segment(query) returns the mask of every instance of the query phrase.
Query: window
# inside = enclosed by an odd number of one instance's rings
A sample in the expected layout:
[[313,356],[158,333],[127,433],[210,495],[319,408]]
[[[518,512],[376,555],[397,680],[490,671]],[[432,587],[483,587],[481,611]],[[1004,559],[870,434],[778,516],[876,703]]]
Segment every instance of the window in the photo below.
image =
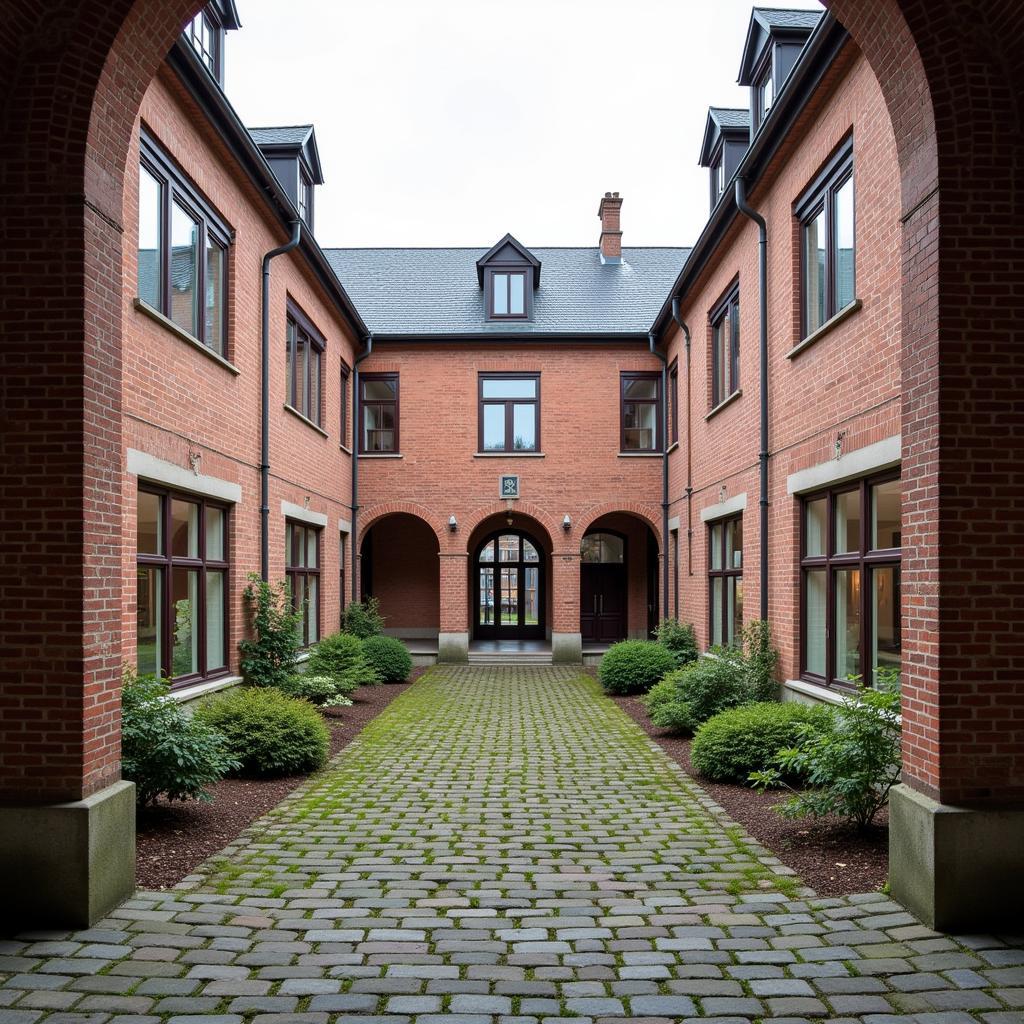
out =
[[711,332],[712,336],[711,353],[712,392],[711,407],[715,408],[736,392],[739,387],[739,288],[737,283],[711,313]]
[[340,386],[340,443],[342,447],[348,447],[349,429],[349,391],[351,370],[343,359],[341,363]]
[[612,533],[593,533],[585,536],[581,542],[581,562],[588,564],[625,564],[625,541],[623,537]]
[[762,124],[771,108],[774,98],[773,79],[770,64],[756,85],[756,123],[755,128]]
[[490,303],[489,315],[490,319],[525,319],[527,315],[527,304],[526,271],[490,271],[489,303]]
[[539,398],[540,383],[539,374],[481,374],[479,378],[479,451],[484,452],[535,452],[539,450],[540,438]]
[[298,197],[300,218],[307,226],[312,227],[313,202],[313,184],[310,178],[304,170],[300,168]]
[[360,377],[361,428],[360,451],[364,453],[399,453],[399,374],[365,374]]
[[308,646],[317,642],[320,637],[320,528],[287,519],[286,525],[285,566],[293,609],[301,614],[300,635],[302,646]]
[[661,450],[661,375],[655,372],[636,372],[621,374],[621,450],[625,452],[656,452]]
[[743,621],[743,540],[742,517],[737,516],[709,524],[708,537],[709,552],[708,565],[709,593],[709,638],[711,646],[739,644]]
[[227,673],[228,597],[227,508],[197,497],[144,487],[137,492],[137,665],[139,673],[159,675],[177,685]]
[[805,498],[802,505],[802,676],[825,685],[848,685],[858,677],[874,685],[879,667],[899,671],[901,660],[900,606],[901,486],[897,476],[866,479]]
[[720,149],[718,157],[713,162],[710,169],[711,191],[711,205],[713,209],[723,193],[725,188],[724,151]]
[[855,241],[854,188],[851,138],[834,156],[797,205],[796,215],[800,223],[801,249],[801,291],[803,336],[807,337],[828,320],[855,300]]
[[672,445],[678,443],[679,435],[678,380],[678,362],[674,362],[670,368],[669,377],[669,407],[670,441]]
[[325,343],[322,337],[298,309],[290,303],[287,318],[286,385],[287,404],[319,428],[321,424],[322,390],[321,383],[321,363]]
[[227,251],[230,239],[229,230],[179,171],[147,135],[142,134],[139,191],[138,294],[140,299],[172,320],[177,326],[222,357],[226,352]]
[[339,623],[340,627],[344,629],[345,623],[344,617],[345,605],[345,595],[346,591],[345,582],[345,547],[348,535],[341,532],[339,539],[339,612],[340,616]]
[[221,59],[223,36],[222,28],[208,9],[196,15],[189,23],[183,32],[185,37],[209,71],[218,81],[222,81],[221,68]]

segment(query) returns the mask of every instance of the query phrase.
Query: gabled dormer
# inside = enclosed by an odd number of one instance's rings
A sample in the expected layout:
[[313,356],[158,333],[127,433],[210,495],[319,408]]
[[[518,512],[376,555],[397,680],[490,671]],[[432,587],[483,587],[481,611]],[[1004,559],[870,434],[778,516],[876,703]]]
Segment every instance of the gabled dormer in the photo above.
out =
[[483,293],[486,320],[491,321],[530,320],[533,314],[533,296],[540,283],[541,262],[510,234],[506,235],[476,262],[479,283]]
[[708,167],[710,172],[710,208],[714,209],[733,177],[748,147],[750,134],[749,127],[749,112],[743,109],[710,107],[708,115],[699,166]]
[[324,182],[313,126],[307,125],[253,128],[247,129],[265,157],[299,213],[301,219],[312,232],[314,228],[314,187]]
[[824,11],[753,8],[739,72],[739,84],[750,88],[749,138],[753,138],[788,78],[805,43],[823,15]]
[[185,27],[183,34],[207,69],[223,88],[224,84],[224,52],[225,35],[227,31],[240,29],[241,24],[234,0],[212,0],[203,9],[191,19]]

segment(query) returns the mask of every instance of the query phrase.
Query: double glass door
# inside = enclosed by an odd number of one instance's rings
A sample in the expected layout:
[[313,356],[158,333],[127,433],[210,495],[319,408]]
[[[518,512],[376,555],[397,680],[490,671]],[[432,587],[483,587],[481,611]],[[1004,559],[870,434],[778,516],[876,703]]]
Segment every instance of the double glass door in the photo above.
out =
[[475,584],[475,636],[484,639],[536,639],[544,636],[543,595],[543,560],[537,543],[525,533],[507,530],[488,536],[478,550],[474,564]]

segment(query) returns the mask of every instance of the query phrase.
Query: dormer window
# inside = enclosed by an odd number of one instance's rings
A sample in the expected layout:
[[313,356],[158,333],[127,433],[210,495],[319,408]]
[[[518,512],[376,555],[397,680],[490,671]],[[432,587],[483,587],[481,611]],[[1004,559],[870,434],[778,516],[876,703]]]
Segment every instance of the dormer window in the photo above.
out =
[[298,196],[298,208],[301,220],[312,229],[313,199],[313,183],[309,176],[304,169],[300,168],[300,178]]
[[499,272],[494,270],[491,274],[491,318],[526,318],[526,271]]
[[773,80],[770,64],[755,87],[756,91],[756,100],[755,104],[756,114],[756,122],[755,129],[763,122],[771,108],[774,99]]
[[188,22],[183,31],[184,37],[213,77],[223,86],[224,82],[224,43],[226,31],[240,28],[240,23],[234,0],[212,0],[205,8]]
[[478,259],[476,264],[479,283],[483,293],[484,317],[488,321],[530,320],[533,312],[534,293],[539,285],[541,264],[534,255],[510,235],[506,235],[490,250]]
[[724,192],[725,184],[724,153],[720,153],[717,159],[712,165],[710,171],[711,176],[712,208]]

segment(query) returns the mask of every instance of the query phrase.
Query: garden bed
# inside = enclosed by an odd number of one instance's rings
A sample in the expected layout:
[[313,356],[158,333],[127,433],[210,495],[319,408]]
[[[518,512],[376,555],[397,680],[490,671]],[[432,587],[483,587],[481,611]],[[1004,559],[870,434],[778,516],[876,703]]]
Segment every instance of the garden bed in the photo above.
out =
[[878,814],[875,827],[861,835],[838,820],[822,819],[786,820],[773,809],[785,796],[778,791],[758,792],[742,785],[713,782],[698,775],[692,768],[690,758],[691,738],[674,735],[653,726],[639,697],[619,697],[611,698],[738,823],[773,853],[821,896],[841,896],[877,890],[888,880],[888,820],[886,808]]
[[[271,809],[307,779],[308,774],[271,779],[225,779],[209,787],[213,802],[191,801],[170,803],[162,799],[137,813],[136,883],[140,888],[161,889],[173,886],[207,859],[225,847],[256,819]],[[331,735],[330,754],[331,759],[393,700],[408,688],[427,669],[415,668],[407,683],[361,687],[353,694],[353,706],[326,711],[325,718]]]

